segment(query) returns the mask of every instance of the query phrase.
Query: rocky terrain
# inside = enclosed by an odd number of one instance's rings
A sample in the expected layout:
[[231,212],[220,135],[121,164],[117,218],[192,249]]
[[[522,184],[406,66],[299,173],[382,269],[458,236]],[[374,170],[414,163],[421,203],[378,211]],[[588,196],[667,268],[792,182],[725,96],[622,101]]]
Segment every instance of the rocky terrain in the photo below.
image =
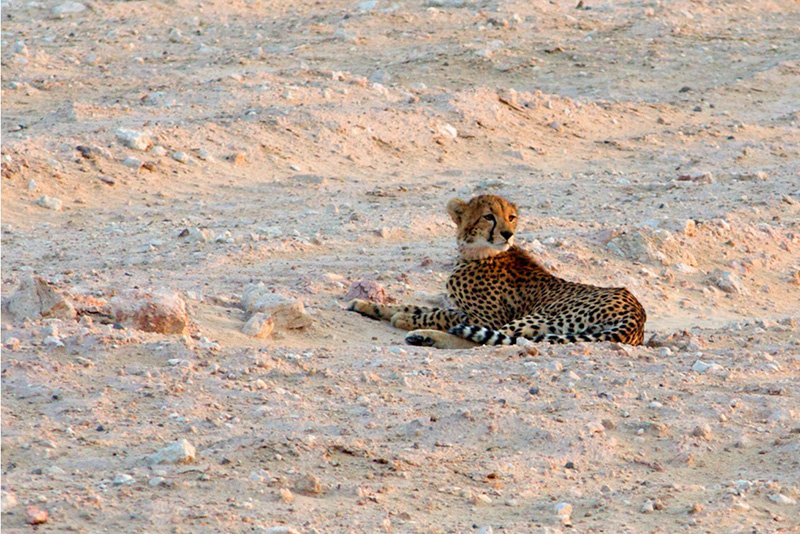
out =
[[[452,0],[287,2],[265,1],[2,1],[2,527],[10,532],[521,532],[798,532],[800,524],[800,4],[785,1],[551,2]],[[629,288],[648,310],[647,345],[586,344],[440,351],[403,345],[403,331],[342,310],[352,296],[439,305],[455,255],[454,227],[443,210],[447,200],[485,192],[505,195],[521,207],[520,242],[554,273],[567,279]]]

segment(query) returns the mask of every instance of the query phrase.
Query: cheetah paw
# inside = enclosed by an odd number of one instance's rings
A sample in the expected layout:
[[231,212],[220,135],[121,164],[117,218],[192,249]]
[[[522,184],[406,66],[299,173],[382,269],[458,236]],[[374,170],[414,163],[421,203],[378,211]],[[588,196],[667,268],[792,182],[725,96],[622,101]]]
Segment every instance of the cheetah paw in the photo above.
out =
[[434,346],[434,339],[429,336],[412,332],[405,336],[405,340],[406,344],[410,345],[419,346]]

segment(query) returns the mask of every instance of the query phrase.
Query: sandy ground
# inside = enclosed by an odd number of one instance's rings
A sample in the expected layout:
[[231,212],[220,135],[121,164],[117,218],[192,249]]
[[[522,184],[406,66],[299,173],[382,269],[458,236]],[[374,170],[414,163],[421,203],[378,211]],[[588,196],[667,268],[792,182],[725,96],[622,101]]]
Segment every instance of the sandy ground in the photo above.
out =
[[[800,30],[800,5],[792,1],[749,1],[547,2],[447,0],[312,2],[171,0],[155,2],[2,1],[2,291],[7,305],[19,283],[35,272],[79,307],[78,319],[20,318],[5,311],[2,322],[2,527],[9,532],[482,532],[800,532]],[[521,242],[559,277],[631,289],[648,310],[647,347],[608,344],[439,351],[403,345],[403,331],[341,310],[352,282],[375,281],[398,301],[439,304],[454,257],[454,229],[443,208],[448,199],[484,192],[503,194],[521,206]],[[186,302],[191,323],[185,335],[152,334],[87,315],[86,306],[135,289],[177,291]],[[303,301],[314,324],[258,340],[240,332],[247,315],[239,303],[245,287],[260,282],[283,297]],[[153,464],[149,455],[182,438],[197,448],[194,462]],[[149,134],[153,147],[130,148],[116,136],[120,127]]]

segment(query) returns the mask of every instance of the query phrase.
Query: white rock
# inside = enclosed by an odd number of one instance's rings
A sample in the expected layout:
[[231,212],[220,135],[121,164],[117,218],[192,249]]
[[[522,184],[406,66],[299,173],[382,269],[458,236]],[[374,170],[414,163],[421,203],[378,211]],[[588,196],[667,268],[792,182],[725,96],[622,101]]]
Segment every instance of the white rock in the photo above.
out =
[[692,366],[692,370],[701,374],[720,374],[724,372],[724,368],[720,365],[715,363],[709,363],[698,359],[694,363]]
[[12,53],[19,55],[28,56],[29,52],[27,47],[24,41],[17,41],[13,46]]
[[262,339],[268,337],[273,332],[274,326],[274,321],[270,315],[261,312],[257,312],[243,325],[242,330],[243,333],[249,336]]
[[440,134],[453,140],[457,138],[458,132],[456,128],[448,123],[438,126],[438,130]]
[[573,510],[573,505],[569,503],[565,502],[561,502],[554,505],[554,510],[556,514],[560,517],[571,517]]
[[146,133],[128,129],[121,128],[116,131],[116,138],[125,146],[134,150],[145,151],[151,147],[153,143],[150,137]]
[[10,296],[6,305],[7,311],[20,319],[37,319],[41,317],[49,317],[67,319],[75,318],[76,313],[71,303],[68,301],[42,278],[33,274],[23,278],[18,288]]
[[151,487],[157,487],[165,484],[166,480],[165,478],[158,476],[151,478],[148,481],[148,485]]
[[6,490],[2,490],[2,495],[1,493],[0,500],[3,514],[9,511],[13,508],[17,506],[18,502],[15,494]]
[[187,439],[182,439],[163,448],[157,452],[147,457],[149,464],[174,463],[191,463],[195,461],[196,457],[196,449]]
[[167,149],[160,145],[154,145],[150,151],[151,154],[155,156],[160,157],[165,156],[167,153]]
[[263,534],[300,534],[300,532],[292,527],[284,526],[273,526],[275,527],[262,528],[256,531]]
[[197,152],[197,157],[201,160],[210,162],[214,162],[215,160],[214,158],[208,150],[204,149],[199,149]]
[[61,17],[65,15],[74,14],[82,12],[86,10],[86,6],[79,2],[72,1],[68,1],[58,5],[52,8],[51,12],[54,16]]
[[785,505],[792,505],[797,503],[796,499],[779,493],[775,494],[771,494],[768,496],[769,500],[775,503]]
[[134,478],[130,475],[126,474],[117,474],[113,480],[113,485],[117,486],[126,485],[131,485],[136,482]]
[[187,153],[180,151],[176,151],[171,154],[172,159],[179,162],[184,164],[189,162],[189,157]]
[[709,275],[709,281],[725,293],[734,294],[741,294],[746,292],[746,291],[741,281],[736,274],[729,271],[716,270]]
[[64,347],[64,343],[56,336],[47,336],[43,342],[45,346],[50,347]]
[[47,209],[57,211],[61,211],[63,206],[63,202],[59,198],[44,195],[38,198],[36,204]]
[[29,192],[35,192],[38,188],[37,182],[34,179],[30,179],[28,183],[27,188]]
[[122,162],[123,165],[130,168],[138,170],[142,165],[142,161],[138,158],[130,156],[125,158]]
[[214,240],[215,236],[212,230],[208,229],[201,229],[196,227],[192,227],[187,230],[186,236],[190,241],[195,242],[208,242]]
[[301,301],[288,299],[280,295],[273,293],[261,283],[248,285],[243,292],[242,299],[242,308],[251,313],[261,312],[272,316],[275,328],[296,329],[312,326],[313,320],[306,311]]
[[655,508],[654,502],[652,500],[648,499],[646,500],[645,500],[640,509],[640,512],[645,514],[654,512]]
[[177,28],[171,28],[169,32],[169,41],[173,43],[180,43],[184,41],[184,37],[181,31]]

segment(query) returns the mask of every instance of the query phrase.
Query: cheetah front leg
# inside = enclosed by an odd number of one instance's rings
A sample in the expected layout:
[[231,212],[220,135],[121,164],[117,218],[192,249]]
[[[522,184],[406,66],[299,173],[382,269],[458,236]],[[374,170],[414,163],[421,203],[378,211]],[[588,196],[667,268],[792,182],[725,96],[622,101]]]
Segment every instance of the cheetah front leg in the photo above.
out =
[[440,330],[444,331],[457,324],[464,322],[467,318],[466,314],[460,310],[404,305],[383,305],[359,299],[355,299],[349,303],[348,310],[354,311],[374,319],[390,321],[393,326],[406,330],[411,330],[423,328]]

